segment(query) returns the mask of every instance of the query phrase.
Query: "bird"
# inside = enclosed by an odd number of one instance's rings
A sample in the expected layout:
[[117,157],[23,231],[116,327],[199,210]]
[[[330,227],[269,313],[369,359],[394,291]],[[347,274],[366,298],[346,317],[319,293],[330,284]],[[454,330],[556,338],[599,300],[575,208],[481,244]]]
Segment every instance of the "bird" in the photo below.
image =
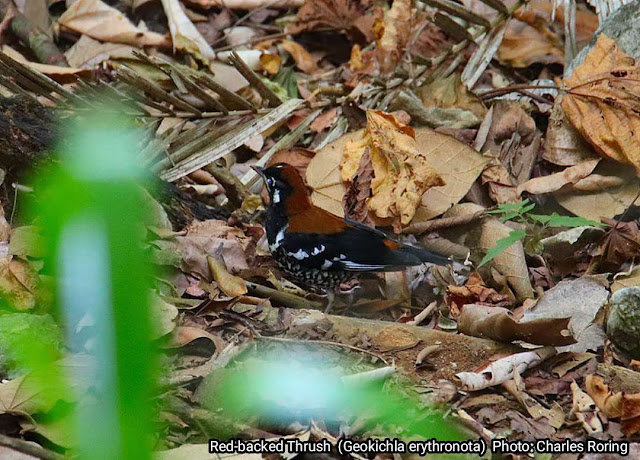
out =
[[390,239],[384,232],[356,221],[339,217],[313,204],[303,178],[295,167],[286,163],[278,163],[266,168],[252,166],[266,184],[269,200],[265,214],[265,227],[268,247],[279,268],[299,283],[326,292],[329,297],[329,311],[338,286],[366,272],[382,272],[401,271],[408,267],[428,263],[442,265],[452,263],[449,258],[420,248]]

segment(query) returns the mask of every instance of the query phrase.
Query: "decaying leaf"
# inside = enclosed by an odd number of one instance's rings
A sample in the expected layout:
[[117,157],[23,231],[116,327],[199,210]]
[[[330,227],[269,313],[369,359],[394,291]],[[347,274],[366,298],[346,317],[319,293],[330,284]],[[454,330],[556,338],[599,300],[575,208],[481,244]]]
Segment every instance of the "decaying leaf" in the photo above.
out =
[[572,406],[570,414],[572,415],[581,422],[583,427],[588,434],[592,435],[603,431],[602,423],[597,414],[598,408],[594,401],[588,394],[581,390],[575,381],[571,382],[572,397],[573,395]]
[[464,285],[460,286],[452,285],[448,286],[446,291],[445,300],[452,310],[456,310],[453,316],[457,316],[464,305],[471,304],[476,304],[499,307],[510,307],[513,303],[512,299],[507,295],[501,294],[486,286],[478,273],[472,273]]
[[390,9],[386,11],[382,20],[378,19],[374,25],[374,32],[377,38],[376,56],[382,72],[385,73],[394,69],[401,59],[411,34],[412,18],[412,4],[411,0],[394,0]]
[[43,387],[42,379],[37,379],[30,375],[26,375],[0,383],[0,413],[4,414],[29,415],[39,412],[47,412],[51,410],[61,395],[59,390]]
[[172,304],[166,301],[153,291],[150,293],[150,302],[153,320],[152,327],[152,339],[158,339],[172,332],[176,326],[176,320],[179,312],[177,308]]
[[454,107],[468,110],[475,114],[481,120],[486,116],[487,109],[477,95],[468,90],[467,86],[462,83],[460,75],[456,73],[453,73],[445,79],[438,79],[427,85],[423,85],[417,93],[422,101],[425,107],[434,107],[449,108]]
[[594,375],[587,375],[585,381],[586,392],[594,401],[600,410],[609,418],[616,418],[622,415],[623,396],[622,392],[615,393],[606,385],[601,377]]
[[[416,128],[416,144],[421,152],[446,183],[445,185],[431,188],[424,193],[412,222],[421,222],[442,214],[465,195],[482,170],[487,160],[472,148],[450,136],[425,127]],[[361,140],[363,135],[363,130],[346,134],[319,151],[309,165],[306,176],[307,183],[312,189],[312,199],[315,204],[337,215],[343,216],[342,202],[346,189],[342,179],[340,165],[343,159],[343,152],[347,144]]]
[[[633,168],[612,161],[602,160],[591,175],[579,181],[574,186],[570,185],[554,193],[559,204],[569,211],[579,216],[598,221],[603,218],[612,218],[621,214],[628,208],[637,197],[640,181],[635,175]],[[640,199],[636,199],[636,205],[640,203]]]
[[540,349],[518,353],[499,359],[490,363],[485,367],[475,372],[462,372],[455,375],[463,389],[468,390],[475,391],[501,384],[513,378],[514,372],[521,374],[527,369],[536,366],[545,360],[555,355],[556,352],[554,347],[545,347]]
[[292,40],[283,40],[281,46],[291,55],[295,62],[297,67],[303,72],[307,74],[312,74],[318,70],[316,62],[309,52],[300,44]]
[[212,256],[207,257],[208,264],[212,274],[213,280],[217,282],[223,292],[230,297],[237,297],[246,294],[248,291],[245,283],[243,279],[237,276],[230,274],[225,267],[224,263]]
[[325,111],[321,114],[311,123],[310,128],[313,132],[319,133],[330,127],[336,119],[338,112],[337,108],[333,107]]
[[600,242],[599,246],[602,256],[602,263],[605,269],[611,268],[616,269],[626,261],[640,254],[640,231],[635,221],[627,222],[621,222],[611,219],[605,219],[604,222],[610,225],[610,227]]
[[[535,0],[515,12],[514,18],[509,21],[503,42],[498,52],[499,59],[516,67],[527,67],[534,63],[549,64],[553,63],[564,64],[563,38],[559,36],[566,22],[564,12],[563,3],[546,0]],[[580,47],[590,40],[598,26],[598,17],[592,12],[585,9],[578,9],[575,13],[575,19],[576,41]],[[555,7],[555,17],[551,17]]]
[[168,21],[174,48],[190,54],[201,60],[206,64],[215,59],[215,53],[185,13],[178,0],[162,0],[162,4]]
[[521,322],[530,321],[547,318],[571,318],[569,325],[573,335],[578,342],[558,350],[560,351],[585,351],[589,349],[595,350],[603,344],[605,337],[602,325],[595,322],[596,317],[601,308],[605,305],[609,297],[608,284],[605,277],[601,275],[589,275],[573,280],[566,280],[559,283],[554,287],[544,293],[533,308],[525,312]]
[[518,340],[539,345],[565,346],[576,342],[568,329],[570,318],[548,318],[524,322],[515,320],[511,311],[505,308],[474,304],[467,304],[462,309],[461,315],[458,319],[458,331],[468,335],[509,342]]
[[104,42],[121,43],[140,46],[170,46],[170,41],[163,35],[141,29],[133,25],[121,12],[99,0],[78,0],[71,4],[58,20],[59,24],[66,28]]
[[598,158],[593,149],[576,130],[566,118],[562,109],[560,103],[555,103],[548,123],[542,156],[546,160],[554,164],[562,166],[573,166],[573,165]]
[[635,394],[631,395],[625,395],[623,401],[623,405],[621,419],[622,424],[621,429],[626,436],[631,436],[639,432],[640,432],[640,394]]
[[368,208],[381,218],[390,218],[405,225],[411,221],[425,191],[432,187],[444,185],[444,181],[431,166],[427,156],[419,150],[413,129],[398,122],[392,115],[376,111],[367,111],[367,127],[361,139],[349,142],[345,147],[344,158],[341,164],[342,178],[344,182],[349,181],[358,169],[361,157],[367,148],[371,149],[372,160],[375,173],[372,183],[372,196],[368,202]]
[[525,385],[519,373],[515,372],[513,380],[508,380],[502,384],[518,401],[533,418],[535,420],[539,420],[542,418],[546,418],[550,425],[557,429],[564,425],[565,417],[562,407],[556,402],[549,408],[544,407],[530,395],[526,391]]
[[304,176],[307,168],[310,162],[316,153],[311,150],[299,147],[292,147],[294,148],[277,151],[269,160],[266,165],[268,167],[281,162],[287,163],[293,166]]
[[371,0],[307,0],[298,11],[295,21],[287,27],[287,32],[293,34],[327,28],[344,31],[354,38],[363,39],[371,36],[371,26],[373,22],[373,17],[366,14],[373,3]]
[[621,273],[615,276],[614,281],[611,287],[611,291],[612,293],[620,289],[628,287],[640,285],[640,267],[635,267],[630,272],[626,273]]
[[34,308],[36,304],[36,295],[39,279],[38,275],[28,262],[17,258],[5,257],[0,260],[0,294],[6,299],[10,306],[18,310],[26,310]]
[[358,168],[354,176],[352,177],[347,190],[343,198],[344,216],[346,218],[365,223],[369,223],[367,202],[371,195],[371,186],[374,175],[372,160],[371,150],[367,148],[361,157]]
[[176,237],[177,247],[183,255],[183,269],[189,273],[196,273],[207,280],[211,276],[206,257],[218,250],[222,244],[221,256],[228,270],[233,273],[248,268],[247,257],[256,243],[252,238],[245,235],[240,229],[227,226],[225,221],[208,220],[203,222],[194,223],[187,228],[186,235]]
[[594,47],[586,56],[583,62],[575,68],[573,74],[564,82],[568,92],[562,100],[562,106],[567,117],[573,125],[593,146],[601,155],[619,162],[632,164],[636,169],[636,175],[640,170],[640,142],[634,134],[640,129],[639,103],[640,85],[638,68],[634,59],[621,51],[616,42],[604,34],[600,34]]
[[590,160],[571,166],[560,172],[530,179],[517,187],[517,192],[519,196],[524,192],[535,194],[541,194],[554,192],[569,184],[575,184],[589,175],[596,167],[600,159]]
[[483,183],[488,183],[490,196],[498,203],[517,202],[520,198],[515,187],[529,179],[540,146],[541,136],[532,117],[524,111],[518,103],[507,101],[500,101],[493,105],[486,115],[478,131],[474,145],[477,150],[492,158],[482,174]]

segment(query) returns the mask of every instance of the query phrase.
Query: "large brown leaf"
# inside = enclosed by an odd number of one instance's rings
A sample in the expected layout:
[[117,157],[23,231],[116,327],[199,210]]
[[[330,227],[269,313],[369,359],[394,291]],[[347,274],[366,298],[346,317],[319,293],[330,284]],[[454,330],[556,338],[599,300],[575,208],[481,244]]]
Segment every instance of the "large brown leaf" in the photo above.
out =
[[422,196],[429,188],[444,185],[444,181],[432,167],[428,158],[418,147],[413,129],[401,123],[392,115],[383,112],[368,110],[367,115],[367,127],[362,137],[346,145],[341,166],[343,182],[350,181],[357,170],[362,156],[366,149],[370,149],[375,173],[371,184],[372,196],[368,201],[368,207],[381,219],[391,218],[394,223],[408,224],[414,216]]
[[[445,180],[445,185],[431,188],[424,193],[413,219],[413,223],[425,221],[441,214],[462,199],[485,166],[487,159],[467,145],[450,136],[425,127],[420,127],[415,130],[415,141],[420,151],[428,160],[435,170]],[[346,187],[342,179],[340,167],[345,147],[349,142],[362,138],[364,131],[362,130],[346,134],[319,151],[309,165],[306,176],[307,183],[313,191],[312,199],[315,204],[336,215],[344,216],[342,202]]]
[[565,82],[568,92],[562,100],[562,106],[567,117],[573,125],[594,147],[601,155],[619,162],[633,164],[637,175],[640,170],[640,141],[635,133],[640,132],[640,75],[636,61],[621,50],[615,41],[601,33],[594,47],[587,55],[582,63]]

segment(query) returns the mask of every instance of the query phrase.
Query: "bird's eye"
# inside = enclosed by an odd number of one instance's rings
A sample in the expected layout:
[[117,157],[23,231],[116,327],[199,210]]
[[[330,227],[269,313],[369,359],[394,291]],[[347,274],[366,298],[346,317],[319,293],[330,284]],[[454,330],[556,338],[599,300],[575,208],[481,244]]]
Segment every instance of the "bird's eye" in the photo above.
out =
[[268,178],[266,181],[267,185],[270,187],[272,187],[274,184],[274,182],[273,178]]

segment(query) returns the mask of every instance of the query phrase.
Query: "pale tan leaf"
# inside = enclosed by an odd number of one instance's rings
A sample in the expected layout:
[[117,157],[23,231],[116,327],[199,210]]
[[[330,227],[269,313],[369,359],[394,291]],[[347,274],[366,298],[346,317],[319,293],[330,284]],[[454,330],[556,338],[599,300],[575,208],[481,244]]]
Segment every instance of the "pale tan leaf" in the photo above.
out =
[[207,64],[211,61],[215,59],[215,53],[211,47],[205,40],[185,13],[178,0],[162,0],[162,4],[169,23],[169,27],[173,41],[174,48],[190,54],[201,60]]
[[99,0],[77,0],[58,18],[58,23],[66,28],[104,42],[122,43],[141,46],[166,46],[171,43],[165,36],[157,33],[140,29],[130,22],[123,13]]
[[525,191],[534,194],[541,194],[554,192],[569,184],[575,184],[589,175],[596,167],[600,159],[590,160],[571,166],[560,172],[530,179],[517,187],[518,196]]
[[594,375],[587,375],[585,381],[586,392],[591,397],[598,407],[607,417],[612,418],[620,417],[622,415],[623,397],[623,393],[619,392],[615,393],[609,388],[601,377]]
[[397,121],[393,115],[378,111],[368,110],[367,115],[367,127],[362,138],[348,144],[345,148],[344,158],[341,165],[343,181],[349,181],[357,171],[362,155],[367,148],[371,149],[373,166],[375,173],[371,184],[372,196],[368,201],[368,207],[377,217],[385,219],[390,218],[395,223],[406,225],[412,220],[424,192],[432,187],[444,185],[444,181],[431,166],[428,158],[418,147],[413,129]]
[[131,58],[133,52],[140,49],[129,45],[114,43],[103,43],[93,39],[86,35],[82,35],[78,41],[68,50],[64,53],[70,66],[85,69],[92,69],[101,63],[110,59],[123,58]]
[[581,162],[597,158],[598,156],[575,128],[571,124],[565,116],[560,103],[555,103],[548,124],[542,157],[546,160],[554,164],[562,166],[572,166]]
[[[554,194],[559,204],[569,211],[581,217],[598,221],[602,218],[611,218],[624,212],[636,197],[640,186],[640,181],[635,176],[632,168],[609,161],[601,161],[592,174],[575,185],[587,190],[558,191]],[[608,180],[616,186],[609,188],[604,188]],[[594,186],[587,189],[586,185],[594,179]],[[636,203],[640,203],[639,199]]]
[[54,65],[38,63],[29,61],[20,53],[7,45],[4,45],[1,51],[16,61],[26,65],[31,68],[41,73],[62,84],[75,82],[80,77],[91,77],[91,72],[87,70],[78,68],[64,67]]

